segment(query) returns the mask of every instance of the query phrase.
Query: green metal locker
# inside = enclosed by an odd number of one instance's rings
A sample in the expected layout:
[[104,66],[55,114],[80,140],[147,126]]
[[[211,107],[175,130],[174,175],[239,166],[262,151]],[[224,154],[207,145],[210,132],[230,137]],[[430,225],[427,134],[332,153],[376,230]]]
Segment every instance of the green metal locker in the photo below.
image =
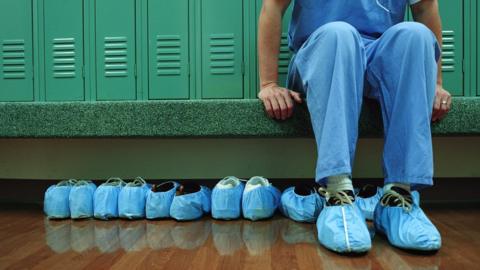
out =
[[292,11],[293,7],[293,2],[285,12],[282,23],[282,32],[281,37],[280,50],[278,64],[278,72],[279,78],[278,78],[280,86],[285,86],[288,73],[288,68],[291,57],[291,53],[288,44],[288,29],[291,18]]
[[135,31],[136,23],[135,19],[136,7],[135,0],[95,0],[96,42],[96,69],[97,79],[96,88],[97,100],[132,100],[136,99],[136,56]]
[[453,1],[449,0],[439,0],[440,10],[443,27],[442,37],[443,35],[442,58],[443,84],[445,89],[449,90],[452,95],[459,96],[464,95],[463,78],[463,54],[464,50],[463,37],[464,30],[463,29],[463,10],[464,0]]
[[201,2],[202,36],[202,98],[243,98],[243,4],[242,0],[229,1],[221,0],[205,0]]
[[[480,96],[480,1],[476,1],[476,8],[475,19],[477,23],[476,28],[476,64],[476,81],[475,79],[476,83],[477,96]],[[476,95],[473,92],[472,95]]]
[[149,54],[148,58],[149,62],[149,99],[189,99],[189,0],[148,0],[148,30]]
[[34,97],[33,76],[32,15],[32,0],[2,0],[0,3],[0,39],[1,45],[0,58],[0,101],[33,101]]
[[45,73],[45,89],[47,101],[79,101],[84,100],[84,80],[83,71],[84,55],[83,48],[84,44],[83,37],[83,0],[45,0],[44,5],[44,17],[45,63],[44,67]]

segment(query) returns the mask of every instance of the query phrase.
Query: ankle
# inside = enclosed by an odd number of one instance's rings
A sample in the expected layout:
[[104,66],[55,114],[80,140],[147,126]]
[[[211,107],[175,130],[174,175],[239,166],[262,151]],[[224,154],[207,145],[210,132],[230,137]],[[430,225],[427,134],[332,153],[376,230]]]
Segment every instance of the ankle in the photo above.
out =
[[343,174],[339,175],[329,176],[327,179],[327,190],[332,191],[352,191],[353,193],[353,185],[349,175],[345,174]]
[[400,188],[409,192],[411,192],[411,189],[410,184],[397,182],[390,182],[392,183],[385,184],[383,188],[383,190],[384,192],[393,188],[394,187]]

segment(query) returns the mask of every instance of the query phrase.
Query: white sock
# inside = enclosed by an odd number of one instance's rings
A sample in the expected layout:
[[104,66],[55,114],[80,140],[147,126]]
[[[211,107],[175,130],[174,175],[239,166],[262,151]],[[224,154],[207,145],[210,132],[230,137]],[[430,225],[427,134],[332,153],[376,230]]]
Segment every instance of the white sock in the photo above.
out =
[[383,188],[384,192],[391,189],[393,187],[399,187],[408,191],[409,192],[411,191],[410,186],[409,184],[402,183],[396,182],[392,182],[392,183],[385,184]]
[[350,175],[344,174],[340,174],[342,175],[329,176],[327,179],[327,190],[335,191],[348,190],[353,191],[353,188],[352,181],[349,176]]

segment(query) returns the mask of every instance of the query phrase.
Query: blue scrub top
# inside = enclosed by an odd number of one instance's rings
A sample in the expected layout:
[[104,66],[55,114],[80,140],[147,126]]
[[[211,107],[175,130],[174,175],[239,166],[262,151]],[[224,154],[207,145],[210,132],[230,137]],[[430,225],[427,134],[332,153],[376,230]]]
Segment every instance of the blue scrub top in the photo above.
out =
[[348,23],[355,27],[363,37],[376,39],[390,27],[403,21],[407,4],[412,5],[422,0],[294,0],[294,7],[289,29],[289,46],[292,51],[296,52],[310,35],[313,32],[319,27],[327,23],[335,21],[343,21]]

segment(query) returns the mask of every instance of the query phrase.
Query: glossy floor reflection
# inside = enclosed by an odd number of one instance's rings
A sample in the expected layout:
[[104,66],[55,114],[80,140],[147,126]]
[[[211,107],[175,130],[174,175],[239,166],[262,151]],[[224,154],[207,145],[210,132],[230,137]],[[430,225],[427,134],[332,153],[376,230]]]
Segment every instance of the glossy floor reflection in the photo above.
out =
[[344,256],[333,253],[318,245],[315,225],[297,223],[279,216],[267,221],[252,222],[243,220],[231,221],[218,221],[207,218],[193,222],[176,222],[171,220],[151,221],[127,221],[123,220],[107,221],[88,220],[82,221],[73,221],[69,220],[53,221],[45,219],[39,210],[0,210],[0,269],[8,268],[65,269],[85,269],[125,268],[202,269],[411,269],[475,269],[480,262],[480,229],[479,224],[480,210],[442,210],[428,211],[434,222],[442,233],[444,246],[437,254],[431,255],[414,254],[390,247],[382,236],[375,236],[372,250],[364,256]]

